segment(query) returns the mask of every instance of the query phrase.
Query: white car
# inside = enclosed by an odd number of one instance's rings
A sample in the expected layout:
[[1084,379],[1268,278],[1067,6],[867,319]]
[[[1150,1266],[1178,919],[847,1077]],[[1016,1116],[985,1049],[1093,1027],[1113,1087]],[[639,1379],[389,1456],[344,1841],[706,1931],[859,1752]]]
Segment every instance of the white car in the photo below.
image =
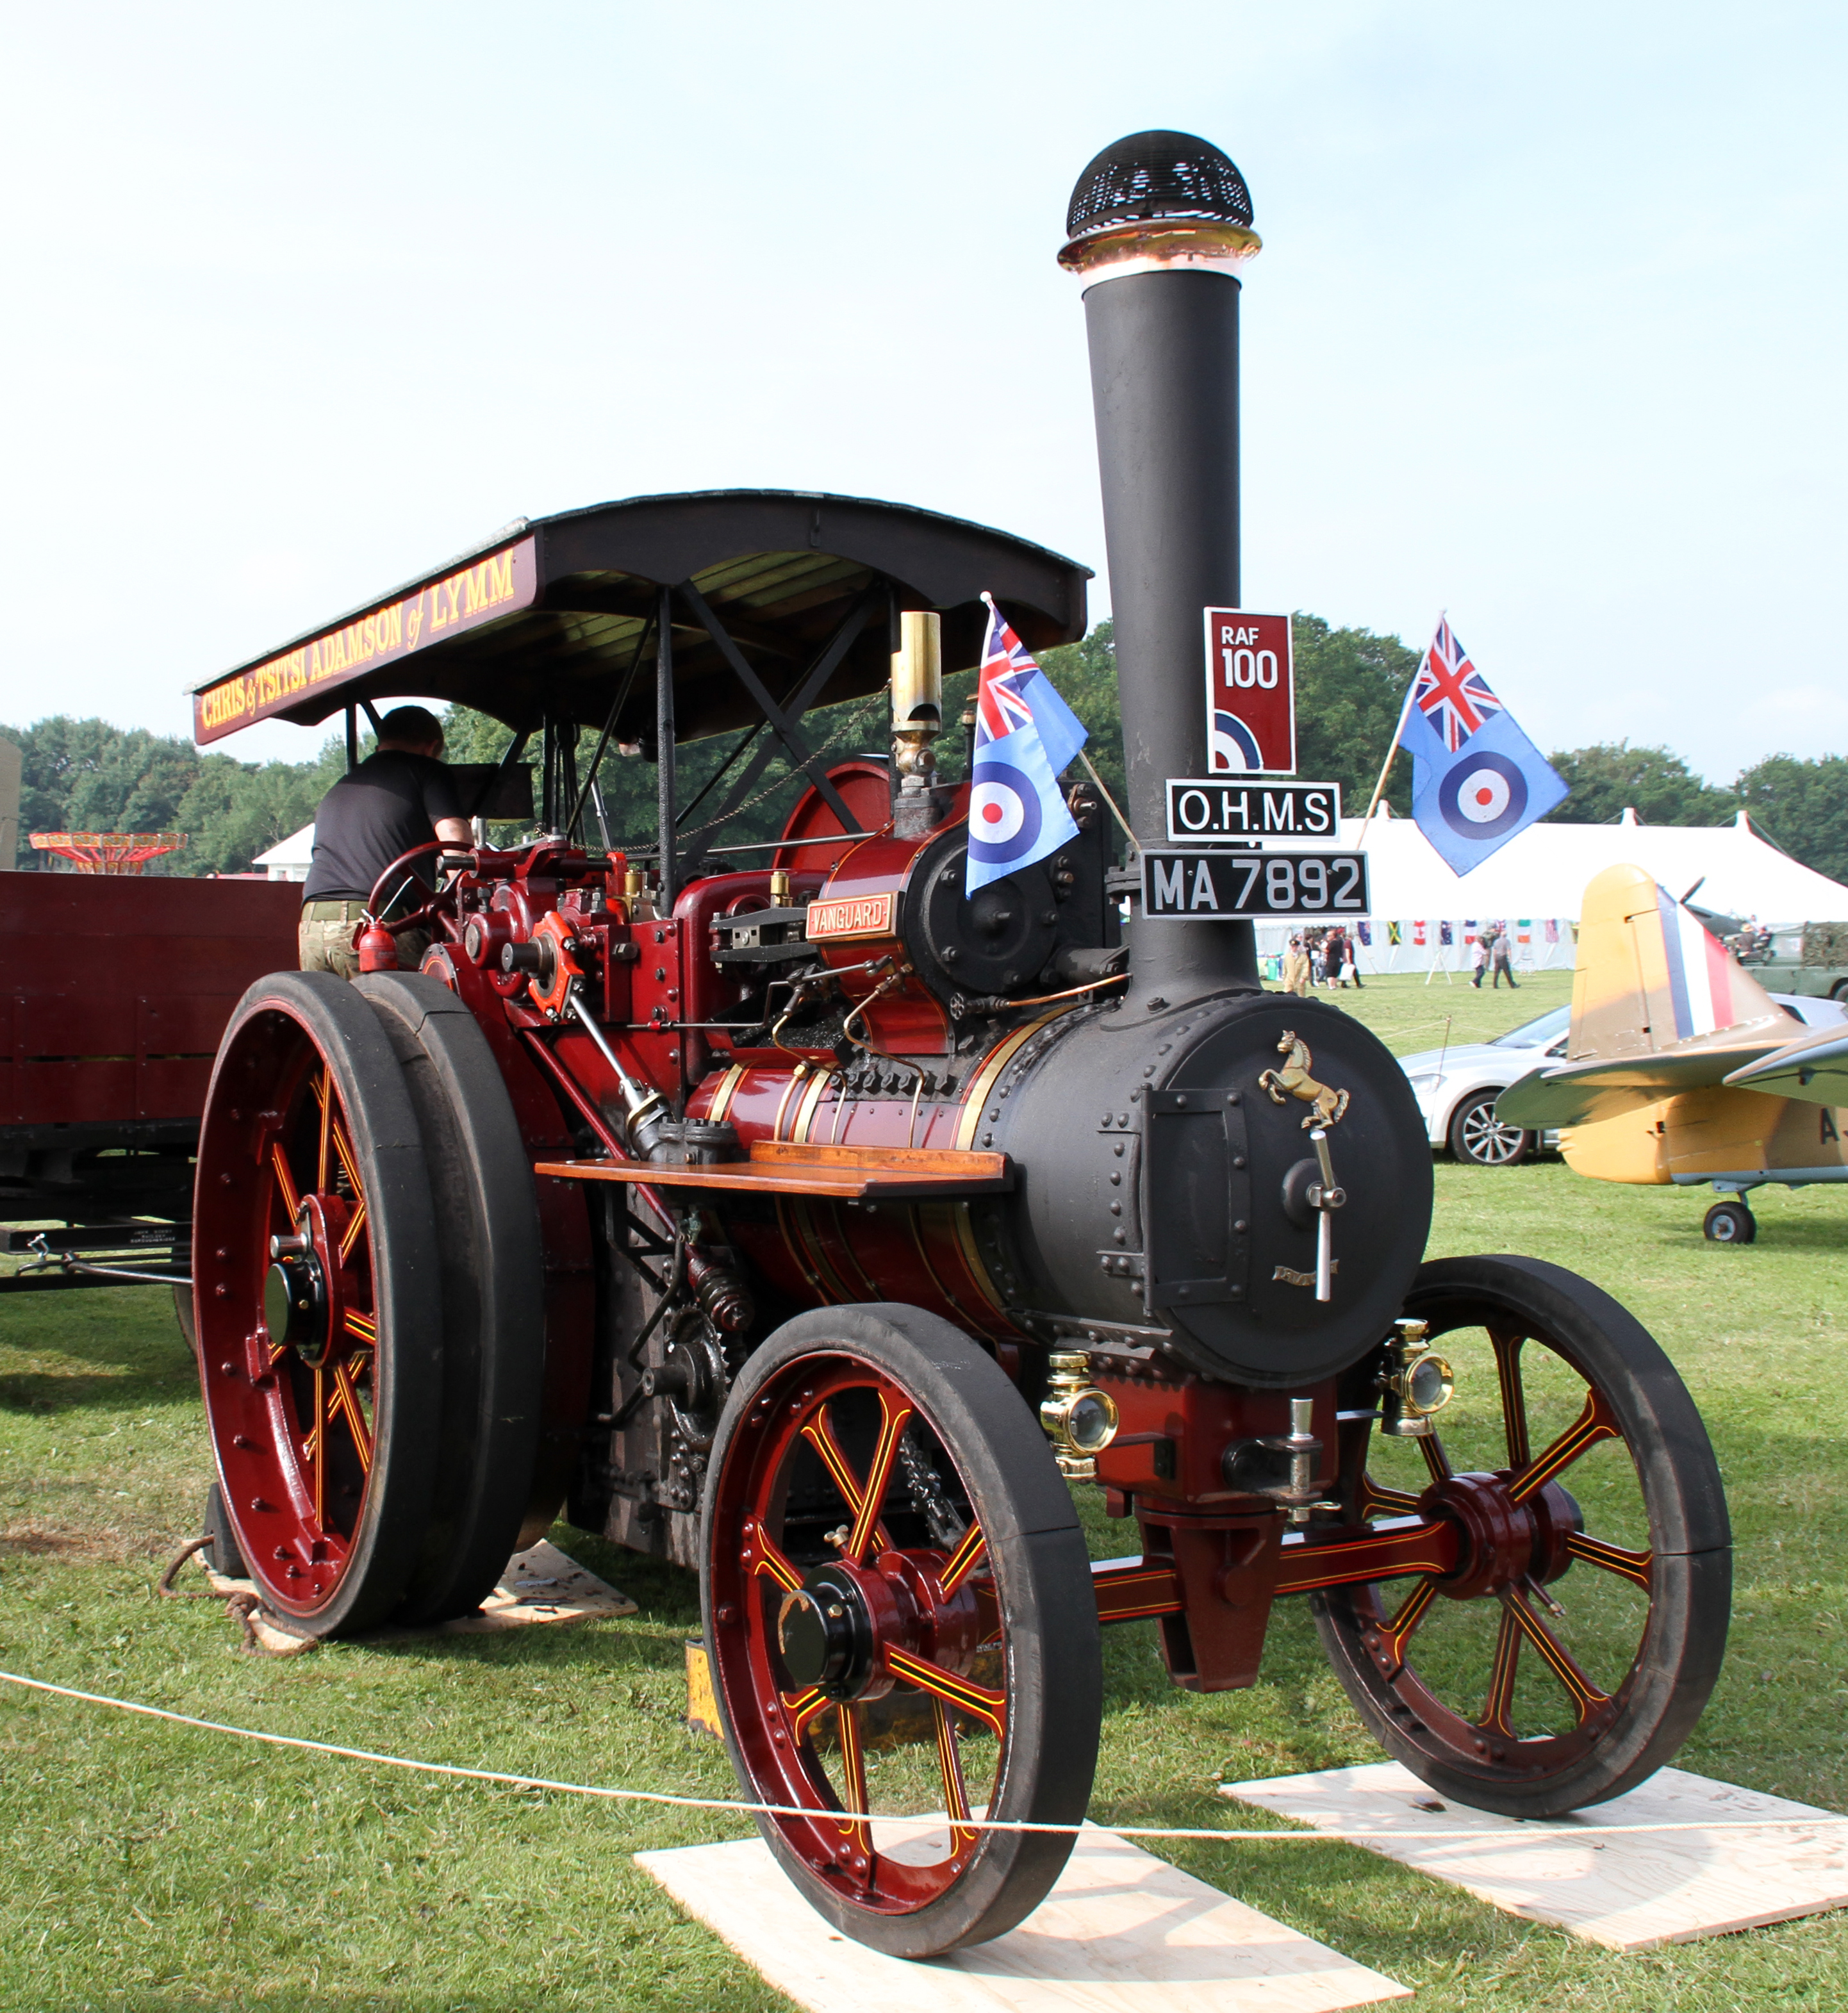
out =
[[[1565,1055],[1570,1007],[1561,1005],[1489,1042],[1456,1044],[1399,1057],[1418,1103],[1433,1147],[1449,1146],[1456,1159],[1486,1167],[1510,1167],[1526,1160],[1538,1147],[1556,1145],[1556,1133],[1527,1131],[1497,1118],[1494,1105],[1501,1092],[1549,1059]],[[1772,998],[1809,1025],[1836,1024],[1848,1020],[1848,1010],[1833,1000],[1775,993]]]

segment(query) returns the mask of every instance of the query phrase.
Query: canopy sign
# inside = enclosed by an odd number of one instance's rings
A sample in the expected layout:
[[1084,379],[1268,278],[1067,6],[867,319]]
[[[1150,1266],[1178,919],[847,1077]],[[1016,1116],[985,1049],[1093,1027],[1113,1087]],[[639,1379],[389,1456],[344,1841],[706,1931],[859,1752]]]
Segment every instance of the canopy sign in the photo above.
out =
[[310,690],[344,684],[381,666],[532,605],[538,592],[535,540],[528,538],[414,590],[401,599],[355,617],[250,669],[238,672],[195,694],[195,742],[207,743],[285,709]]

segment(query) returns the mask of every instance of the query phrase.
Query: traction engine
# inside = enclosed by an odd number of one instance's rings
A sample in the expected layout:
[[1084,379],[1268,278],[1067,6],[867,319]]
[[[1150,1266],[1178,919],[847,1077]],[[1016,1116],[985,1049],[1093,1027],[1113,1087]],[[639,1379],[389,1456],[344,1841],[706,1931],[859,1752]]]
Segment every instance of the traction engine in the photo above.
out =
[[[1609,1295],[1556,1265],[1513,1257],[1427,1258],[1433,1172],[1411,1089],[1383,1044],[1337,1007],[1262,989],[1248,923],[1151,917],[1116,856],[1116,809],[1089,781],[1069,785],[1070,841],[969,896],[969,791],[937,778],[944,661],[969,663],[988,585],[1030,642],[1083,634],[1082,570],[994,534],[888,506],[761,496],[654,499],[550,521],[478,563],[516,602],[353,689],[448,693],[543,732],[545,838],[444,858],[403,913],[408,856],[374,889],[357,981],[281,973],[247,993],[220,1049],[199,1155],[195,1261],[201,1369],[218,1468],[220,1524],[276,1613],[323,1637],[466,1613],[557,1515],[701,1572],[706,1641],[732,1757],[767,1839],[800,1892],[843,1932],[897,1954],[924,1957],[1002,1934],[1044,1898],[1073,1833],[984,1829],[980,1818],[1073,1828],[1085,1818],[1103,1716],[1099,1627],[1153,1619],[1173,1681],[1203,1692],[1252,1684],[1274,1601],[1303,1595],[1348,1698],[1386,1749],[1449,1799],[1516,1816],[1548,1817],[1620,1794],[1673,1756],[1717,1674],[1730,1583],[1724,1503],[1699,1416],[1660,1349]],[[1257,247],[1244,183],[1223,154],[1188,135],[1150,134],[1100,155],[1075,192],[1064,262],[1085,281],[1134,833],[1157,838],[1164,778],[1203,774],[1199,612],[1237,606],[1237,270]],[[701,850],[675,798],[675,738],[739,724],[741,687],[810,781],[773,846]],[[599,760],[612,739],[654,753],[661,803],[653,843],[588,845]],[[801,711],[890,678],[894,754],[826,764],[800,736]],[[396,971],[395,939],[430,935],[419,971]],[[583,784],[578,723],[603,724]],[[593,560],[593,532],[641,556]]]

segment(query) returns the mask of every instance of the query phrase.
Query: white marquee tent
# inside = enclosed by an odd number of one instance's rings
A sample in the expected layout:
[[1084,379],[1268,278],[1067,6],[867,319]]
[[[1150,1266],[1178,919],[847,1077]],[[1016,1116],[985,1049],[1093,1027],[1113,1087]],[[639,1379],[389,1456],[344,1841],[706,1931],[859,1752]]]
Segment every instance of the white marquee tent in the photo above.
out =
[[[1731,824],[1713,828],[1644,826],[1627,810],[1618,824],[1536,823],[1466,876],[1458,877],[1410,820],[1377,814],[1366,833],[1371,913],[1361,954],[1362,971],[1467,968],[1467,941],[1480,922],[1501,921],[1517,938],[1517,963],[1542,967],[1573,964],[1573,930],[1587,882],[1606,866],[1628,863],[1641,866],[1678,899],[1693,895],[1699,906],[1776,927],[1807,921],[1848,921],[1848,887],[1797,863],[1758,834],[1742,810]],[[1287,925],[1259,925],[1259,951],[1274,955],[1291,934]],[[1343,820],[1342,845],[1359,845],[1362,821]]]

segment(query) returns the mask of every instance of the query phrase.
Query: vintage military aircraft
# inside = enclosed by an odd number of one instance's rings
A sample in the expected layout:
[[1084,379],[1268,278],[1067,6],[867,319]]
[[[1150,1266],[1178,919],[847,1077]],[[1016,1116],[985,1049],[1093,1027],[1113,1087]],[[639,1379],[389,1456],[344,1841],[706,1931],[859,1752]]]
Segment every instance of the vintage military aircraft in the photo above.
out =
[[1691,913],[1639,867],[1622,864],[1603,871],[1588,884],[1582,910],[1567,1060],[1519,1079],[1497,1099],[1496,1115],[1523,1128],[1566,1128],[1560,1149],[1574,1170],[1593,1178],[1640,1184],[1710,1185],[1723,1199],[1708,1210],[1703,1228],[1714,1242],[1751,1242],[1757,1224],[1743,1196],[1767,1183],[1792,1186],[1848,1180],[1843,1138],[1848,1100],[1848,1029],[1839,1024],[1811,1027],[1771,996]]

